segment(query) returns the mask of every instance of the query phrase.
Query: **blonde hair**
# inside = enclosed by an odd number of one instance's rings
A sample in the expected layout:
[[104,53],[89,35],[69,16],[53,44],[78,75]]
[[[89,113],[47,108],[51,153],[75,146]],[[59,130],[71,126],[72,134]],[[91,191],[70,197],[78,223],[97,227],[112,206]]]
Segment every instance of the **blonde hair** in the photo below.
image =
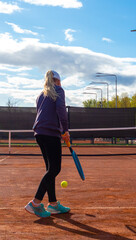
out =
[[44,88],[43,91],[44,95],[50,97],[53,101],[57,101],[56,100],[58,96],[58,95],[55,89],[55,82],[53,76],[53,72],[50,70],[46,73],[45,78]]

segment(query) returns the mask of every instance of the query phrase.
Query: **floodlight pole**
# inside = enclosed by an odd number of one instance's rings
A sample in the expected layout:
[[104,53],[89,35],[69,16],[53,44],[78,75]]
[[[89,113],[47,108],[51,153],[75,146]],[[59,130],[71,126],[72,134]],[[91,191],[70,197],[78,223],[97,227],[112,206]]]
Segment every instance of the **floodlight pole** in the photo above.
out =
[[102,84],[106,84],[107,86],[107,107],[109,107],[109,83],[107,82],[92,82],[89,84],[97,84],[95,83]]
[[92,94],[96,95],[96,108],[97,106],[97,93],[93,93],[83,92],[83,94]]
[[97,88],[93,87],[95,88],[91,87],[87,87],[86,90],[90,89],[99,90],[101,91],[101,109],[102,107],[103,96],[102,89],[101,88]]
[[115,74],[101,73],[96,73],[96,76],[99,77],[110,76],[114,76],[115,78],[115,91],[116,101],[116,105],[115,103],[117,109],[117,76]]

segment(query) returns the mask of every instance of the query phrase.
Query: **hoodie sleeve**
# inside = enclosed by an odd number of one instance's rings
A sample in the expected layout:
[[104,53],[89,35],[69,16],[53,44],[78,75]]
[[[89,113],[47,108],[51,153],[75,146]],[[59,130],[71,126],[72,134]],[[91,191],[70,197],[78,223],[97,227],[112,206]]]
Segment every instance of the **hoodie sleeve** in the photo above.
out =
[[59,96],[57,97],[56,104],[56,111],[60,122],[62,126],[63,130],[62,130],[63,132],[68,131],[68,121],[66,108],[65,101],[65,95],[64,90],[60,87],[59,86],[56,88],[56,92],[57,92]]

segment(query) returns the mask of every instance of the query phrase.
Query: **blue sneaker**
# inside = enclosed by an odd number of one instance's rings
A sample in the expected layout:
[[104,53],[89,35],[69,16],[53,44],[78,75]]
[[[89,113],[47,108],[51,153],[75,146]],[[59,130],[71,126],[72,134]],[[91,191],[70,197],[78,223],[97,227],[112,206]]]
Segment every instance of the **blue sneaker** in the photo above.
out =
[[34,207],[32,203],[32,201],[31,201],[25,206],[25,210],[30,213],[37,215],[36,216],[45,218],[46,217],[50,217],[51,215],[51,213],[45,210],[44,205],[41,203],[38,207]]
[[61,205],[59,201],[58,201],[56,206],[52,206],[50,203],[47,207],[47,211],[51,213],[52,214],[57,214],[66,213],[70,211],[70,208],[69,207],[65,207],[62,205]]

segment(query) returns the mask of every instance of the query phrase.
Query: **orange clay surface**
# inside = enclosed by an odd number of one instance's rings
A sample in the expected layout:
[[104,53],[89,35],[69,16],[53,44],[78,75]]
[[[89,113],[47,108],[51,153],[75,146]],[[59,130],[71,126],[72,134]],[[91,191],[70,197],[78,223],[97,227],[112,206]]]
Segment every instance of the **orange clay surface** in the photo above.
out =
[[[71,212],[67,214],[54,215],[46,219],[41,219],[34,215],[29,214],[24,210],[24,206],[33,198],[40,181],[45,172],[45,168],[42,156],[36,156],[0,155],[0,240],[24,240],[44,240],[48,239],[69,240],[85,239],[104,240],[125,240],[136,239],[136,147],[131,147],[74,147],[75,151],[79,154],[110,154],[107,156],[88,156],[79,157],[83,168],[86,179],[85,182],[81,180],[75,167],[72,157],[66,156],[62,156],[62,169],[56,180],[56,191],[58,200],[63,204],[71,208]],[[12,147],[11,152],[16,154],[23,153],[40,153],[39,148],[35,147],[30,148],[26,147]],[[68,181],[68,188],[62,189],[60,185],[63,180]],[[8,153],[8,148],[4,148],[0,147],[0,153]],[[69,150],[63,146],[63,154],[69,153]],[[43,202],[46,207],[48,200],[46,194]],[[116,155],[109,156],[113,153]],[[127,155],[119,155],[122,153]]]

